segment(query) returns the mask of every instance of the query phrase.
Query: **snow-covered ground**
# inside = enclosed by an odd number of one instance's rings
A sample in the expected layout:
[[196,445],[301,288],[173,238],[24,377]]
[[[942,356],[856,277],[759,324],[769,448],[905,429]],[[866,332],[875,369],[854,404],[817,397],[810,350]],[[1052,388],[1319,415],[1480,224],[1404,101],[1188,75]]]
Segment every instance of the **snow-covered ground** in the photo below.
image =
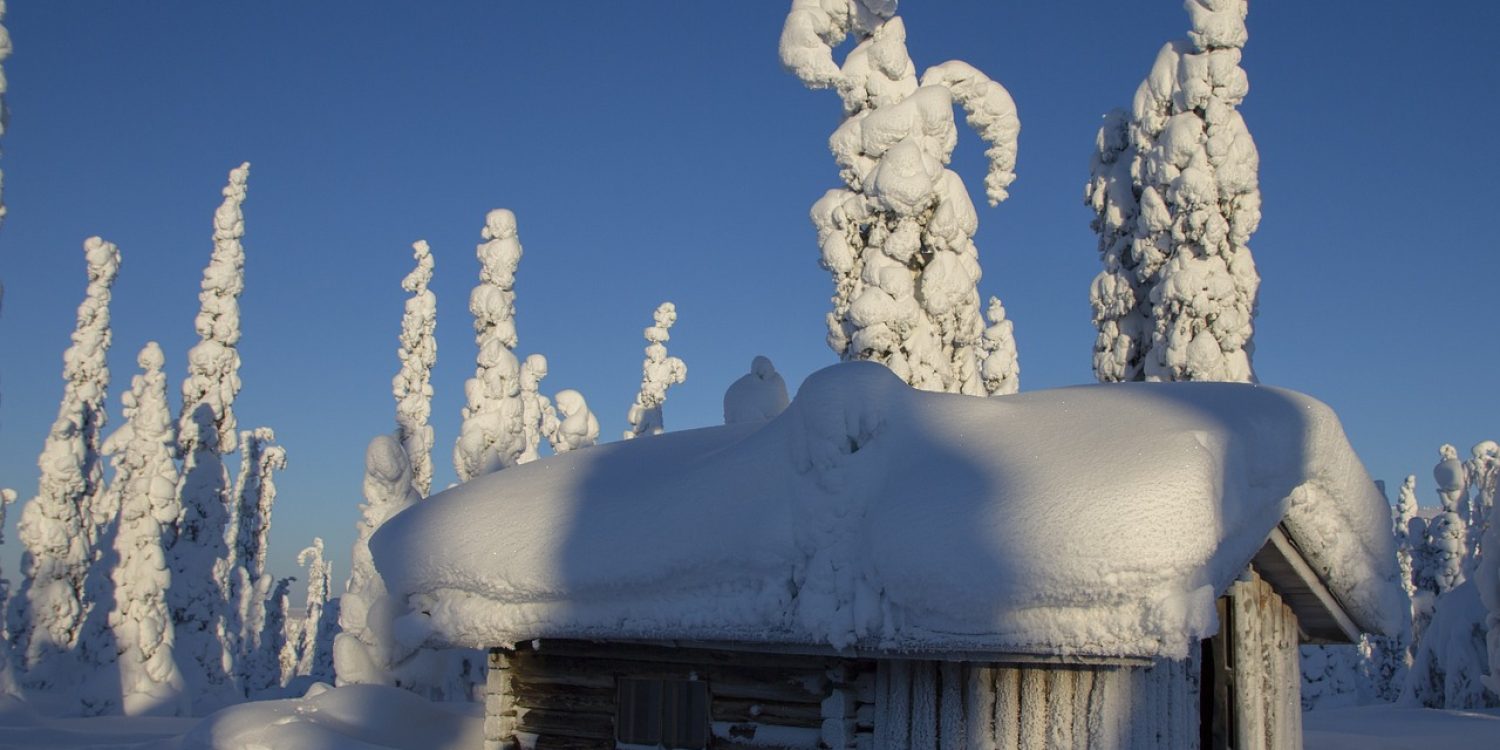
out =
[[[204,719],[125,717],[42,719],[13,699],[0,699],[0,750],[261,750],[268,747],[280,750],[473,750],[482,746],[482,704],[431,703],[396,688],[352,686],[326,690],[315,688],[307,698],[246,703],[226,709]],[[1312,711],[1304,715],[1306,750],[1378,750],[1404,748],[1500,748],[1500,709],[1461,711],[1395,707],[1381,704],[1351,708]]]

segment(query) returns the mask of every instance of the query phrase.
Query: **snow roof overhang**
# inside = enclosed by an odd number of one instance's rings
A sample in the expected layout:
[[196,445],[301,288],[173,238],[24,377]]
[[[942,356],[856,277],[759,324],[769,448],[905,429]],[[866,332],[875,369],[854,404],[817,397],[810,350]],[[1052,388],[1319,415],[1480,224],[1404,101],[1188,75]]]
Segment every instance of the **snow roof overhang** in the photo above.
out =
[[1314,570],[1280,524],[1271,533],[1265,544],[1252,560],[1251,565],[1271,586],[1296,616],[1301,642],[1309,644],[1345,644],[1358,642],[1364,629],[1357,625],[1340,602]]

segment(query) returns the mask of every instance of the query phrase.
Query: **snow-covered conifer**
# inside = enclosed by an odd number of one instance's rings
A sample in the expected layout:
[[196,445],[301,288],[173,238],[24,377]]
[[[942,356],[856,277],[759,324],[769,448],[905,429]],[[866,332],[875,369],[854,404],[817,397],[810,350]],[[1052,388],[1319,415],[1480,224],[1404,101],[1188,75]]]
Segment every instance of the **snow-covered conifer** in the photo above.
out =
[[[19,694],[19,683],[14,665],[14,658],[11,652],[11,641],[9,637],[9,629],[0,622],[0,694]],[[17,492],[10,488],[0,488],[0,544],[4,541],[3,530],[8,509],[18,496]],[[0,574],[0,613],[7,611],[10,605],[10,580]]]
[[515,324],[515,275],[522,253],[514,214],[506,209],[494,209],[487,214],[481,243],[476,250],[481,265],[480,282],[471,293],[469,308],[474,317],[478,351],[475,376],[465,382],[466,405],[462,412],[463,421],[455,448],[454,463],[460,481],[515,465],[524,451],[523,410],[520,394],[521,367],[514,353],[518,340]]
[[[984,327],[977,288],[981,273],[973,238],[979,221],[962,179],[947,167],[957,138],[952,106],[963,106],[969,124],[988,145],[989,170],[984,185],[991,206],[1005,200],[1014,172],[1019,121],[1007,90],[964,62],[952,61],[927,69],[919,82],[906,48],[906,31],[893,2],[796,0],[785,22],[779,48],[783,65],[811,88],[835,88],[844,102],[844,120],[829,142],[846,187],[829,191],[811,209],[823,263],[834,280],[833,310],[827,315],[828,344],[842,358],[880,361],[917,388],[979,395],[985,392],[979,364]],[[833,49],[852,33],[858,41],[840,65],[833,60]]]
[[72,344],[64,354],[64,392],[58,413],[39,456],[40,477],[37,496],[25,506],[16,531],[25,549],[21,562],[26,575],[11,611],[11,639],[25,666],[27,683],[40,689],[70,687],[79,675],[71,671],[83,623],[96,604],[107,608],[109,604],[88,601],[84,582],[93,560],[97,530],[93,522],[94,507],[105,488],[100,452],[108,382],[107,355],[111,340],[109,308],[111,289],[120,265],[120,253],[113,244],[93,236],[83,243],[88,269],[87,293],[79,308]]
[[297,557],[297,563],[307,568],[307,585],[297,671],[301,675],[309,675],[320,681],[333,681],[332,651],[337,622],[337,600],[330,598],[332,572],[330,563],[324,556],[324,543],[320,537],[315,537],[312,545],[302,550]]
[[991,296],[986,313],[989,324],[983,333],[981,347],[983,353],[981,371],[986,395],[1003,395],[1019,392],[1019,367],[1012,322],[1007,318],[1005,309],[998,298]]
[[530,354],[521,365],[520,395],[522,408],[523,449],[517,463],[525,463],[536,460],[539,456],[538,448],[544,435],[544,425],[550,421],[548,416],[555,413],[551,401],[540,393],[540,384],[549,372],[546,358],[540,354]]
[[293,622],[288,618],[290,584],[296,580],[293,576],[276,579],[274,587],[267,598],[265,624],[259,644],[259,655],[255,662],[258,668],[246,686],[247,693],[253,697],[260,692],[286,685],[295,674],[297,660],[295,652],[295,641],[288,637]]
[[723,400],[723,407],[725,423],[756,422],[768,420],[778,415],[788,406],[789,402],[785,381],[777,371],[769,358],[757,355],[752,361],[749,373],[739,378],[726,390]]
[[1413,519],[1417,517],[1418,509],[1415,487],[1416,479],[1415,475],[1407,475],[1400,489],[1393,519],[1393,526],[1397,544],[1398,563],[1403,587],[1410,598],[1415,594],[1413,554],[1414,548],[1420,544],[1421,539],[1413,539],[1410,534]]
[[363,490],[365,501],[361,506],[361,518],[357,525],[357,537],[351,553],[351,573],[341,604],[339,616],[340,633],[335,638],[333,648],[334,671],[338,684],[391,684],[390,667],[396,654],[390,631],[391,609],[384,584],[374,565],[368,545],[369,539],[386,520],[422,498],[415,488],[412,468],[400,443],[393,436],[381,435],[372,440],[366,451]]
[[627,419],[632,428],[624,432],[624,439],[630,439],[645,435],[655,435],[664,432],[662,410],[668,387],[685,382],[687,370],[685,363],[679,358],[668,356],[665,344],[670,338],[669,330],[677,319],[675,304],[664,301],[654,312],[654,324],[644,330],[644,336],[648,342],[642,366],[643,372],[640,390],[627,413]]
[[1464,567],[1466,526],[1459,514],[1459,504],[1465,497],[1467,486],[1465,473],[1454,446],[1447,444],[1440,447],[1440,461],[1433,469],[1442,508],[1429,524],[1428,535],[1432,541],[1435,554],[1433,562],[1437,592],[1441,595],[1457,587],[1464,579]]
[[1157,380],[1253,381],[1251,335],[1259,280],[1247,242],[1260,221],[1257,148],[1236,108],[1248,92],[1248,80],[1239,62],[1246,39],[1247,0],[1187,0],[1191,26],[1188,39],[1169,43],[1161,49],[1149,75],[1137,90],[1130,113],[1112,112],[1102,125],[1085,198],[1097,214],[1093,223],[1104,268],[1091,285],[1091,297],[1098,334],[1093,365],[1100,381]]
[[582,394],[574,389],[565,389],[554,395],[555,411],[543,422],[543,429],[555,455],[597,444],[600,428],[597,418],[590,410]]
[[147,343],[136,359],[143,372],[133,377],[130,391],[123,396],[125,422],[104,444],[115,472],[109,491],[117,498],[120,520],[113,540],[118,563],[110,573],[114,584],[113,607],[109,620],[118,654],[120,709],[127,715],[156,714],[178,715],[188,711],[184,680],[173,658],[174,634],[166,596],[172,578],[163,546],[169,529],[176,523],[180,507],[176,493],[178,474],[175,461],[177,441],[168,399],[163,353],[155,342]]
[[232,671],[225,668],[230,654],[225,624],[231,574],[235,566],[234,551],[228,537],[233,511],[228,474],[221,457],[234,450],[237,438],[233,402],[240,388],[238,342],[240,335],[238,298],[243,288],[244,252],[240,241],[244,233],[243,204],[249,167],[248,162],[232,170],[214,219],[214,249],[201,281],[200,310],[194,324],[200,339],[188,352],[188,376],[182,385],[183,405],[178,424],[179,454],[184,459],[178,493],[183,507],[169,553],[175,579],[168,598],[176,625],[179,661],[195,697],[205,708],[227,699]]
[[1467,528],[1466,533],[1466,574],[1471,574],[1479,559],[1484,537],[1490,524],[1491,510],[1496,500],[1497,484],[1500,480],[1500,443],[1487,440],[1474,445],[1471,451],[1472,458],[1464,464],[1466,483]]
[[240,433],[241,462],[234,493],[236,508],[234,541],[236,566],[229,581],[229,615],[226,619],[226,632],[231,637],[237,672],[235,679],[244,687],[260,668],[254,663],[265,628],[266,600],[273,579],[265,571],[273,506],[276,498],[275,472],[287,468],[286,448],[275,444],[274,431],[266,426]]
[[434,263],[427,241],[417,241],[412,246],[417,265],[402,281],[402,288],[411,295],[406,301],[402,321],[398,353],[401,363],[400,370],[393,379],[393,394],[397,403],[396,416],[398,437],[410,460],[415,488],[423,497],[430,491],[432,475],[431,454],[434,442],[433,430],[429,423],[433,391],[430,381],[437,354],[436,328],[436,296],[428,287],[432,279]]

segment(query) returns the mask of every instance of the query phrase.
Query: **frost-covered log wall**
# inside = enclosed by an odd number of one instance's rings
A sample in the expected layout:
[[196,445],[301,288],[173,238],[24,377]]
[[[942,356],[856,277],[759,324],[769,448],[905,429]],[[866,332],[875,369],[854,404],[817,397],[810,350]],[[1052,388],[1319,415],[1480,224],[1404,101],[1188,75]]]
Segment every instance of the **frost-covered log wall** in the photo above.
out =
[[1233,584],[1228,593],[1230,607],[1227,628],[1232,640],[1233,668],[1231,677],[1233,684],[1234,748],[1250,750],[1295,750],[1301,747],[1302,737],[1300,686],[1299,631],[1296,616],[1267,583],[1251,569],[1243,579]]

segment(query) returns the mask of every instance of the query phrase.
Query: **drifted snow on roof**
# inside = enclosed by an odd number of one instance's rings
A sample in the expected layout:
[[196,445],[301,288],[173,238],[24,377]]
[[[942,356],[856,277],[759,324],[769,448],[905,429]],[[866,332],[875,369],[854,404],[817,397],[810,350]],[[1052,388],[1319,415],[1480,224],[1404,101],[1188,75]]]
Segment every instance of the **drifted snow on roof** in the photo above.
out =
[[1307,396],[1275,388],[1229,383],[1151,383],[1094,385],[987,398],[916,391],[874,363],[845,363],[811,375],[786,411],[769,422],[729,425],[600,446],[475,479],[388,520],[370,543],[393,596],[409,596],[409,614],[396,624],[403,637],[479,647],[547,637],[728,640],[922,652],[955,650],[1107,656],[1185,656],[1190,646],[1217,631],[1214,602],[1281,521],[1357,624],[1394,633],[1401,609],[1387,506],[1352,451],[1332,410]]

